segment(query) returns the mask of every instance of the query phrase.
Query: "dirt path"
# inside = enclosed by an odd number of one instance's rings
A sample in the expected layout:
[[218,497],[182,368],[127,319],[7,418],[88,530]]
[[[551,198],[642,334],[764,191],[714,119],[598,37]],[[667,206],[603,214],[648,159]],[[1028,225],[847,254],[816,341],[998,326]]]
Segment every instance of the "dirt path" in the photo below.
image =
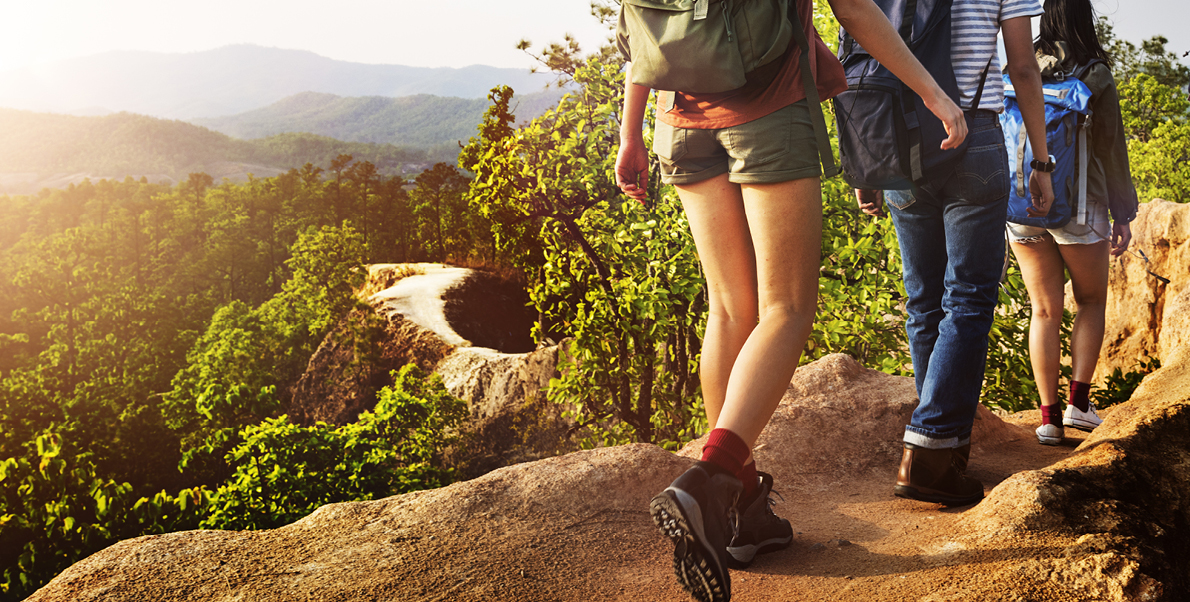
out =
[[[1068,593],[1058,598],[1024,582],[1007,588],[999,575],[1032,558],[1058,558],[1072,542],[1070,537],[1043,535],[974,543],[969,533],[960,533],[959,520],[972,506],[953,509],[897,498],[892,493],[894,472],[887,466],[844,480],[811,471],[801,475],[776,469],[777,487],[784,498],[774,511],[792,521],[796,534],[791,548],[759,557],[748,570],[733,571],[733,600],[866,601],[1071,600]],[[476,537],[474,522],[423,550],[429,555],[410,554],[409,592],[415,600],[491,600],[568,601],[609,600],[688,600],[670,570],[672,547],[656,531],[644,507],[639,511],[598,511],[582,518],[539,515],[484,517],[499,524]],[[1042,468],[1070,455],[1085,436],[1069,429],[1064,446],[1042,447],[1030,436],[973,452],[971,474],[981,480],[988,491],[1014,473]],[[1030,435],[1038,416],[1035,410],[1006,418],[1023,425],[1022,434]]]
[[[636,444],[579,452],[505,467],[469,481],[375,501],[332,504],[291,525],[268,531],[242,532],[195,531],[129,539],[77,563],[36,594],[29,602],[252,601],[498,601],[565,602],[690,600],[672,575],[672,546],[655,529],[647,511],[648,500],[694,462],[701,440],[674,455],[652,445]],[[1146,584],[1131,579],[1128,560],[1114,549],[1090,549],[1098,535],[1061,534],[994,519],[997,513],[1043,508],[1031,495],[1064,495],[1060,489],[1019,487],[1019,478],[976,506],[952,509],[896,498],[892,493],[901,434],[915,401],[913,381],[867,370],[845,356],[831,356],[802,368],[754,451],[761,469],[772,473],[783,500],[774,510],[792,522],[796,535],[789,549],[759,557],[750,569],[732,572],[734,600],[879,601],[955,602],[977,600],[1055,601],[1156,599],[1142,595],[1081,594],[1089,583],[1121,583],[1135,590]],[[1033,435],[1037,411],[1000,419],[983,410],[975,424],[970,471],[989,491],[1013,475],[1046,467],[1074,455],[1078,461],[1116,453],[1109,444],[1076,449],[1085,436],[1069,429],[1063,447],[1040,446]],[[1124,420],[1153,421],[1171,413],[1163,411],[1142,417],[1123,413]],[[1079,562],[1079,571],[1058,571]]]

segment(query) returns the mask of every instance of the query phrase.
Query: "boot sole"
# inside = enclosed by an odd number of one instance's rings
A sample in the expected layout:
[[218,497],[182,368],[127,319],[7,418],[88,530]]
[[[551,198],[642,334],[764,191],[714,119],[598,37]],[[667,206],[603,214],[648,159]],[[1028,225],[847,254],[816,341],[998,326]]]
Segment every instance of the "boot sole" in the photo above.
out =
[[730,598],[730,577],[726,567],[722,566],[706,538],[703,528],[702,514],[697,502],[682,490],[668,488],[650,501],[650,511],[655,524],[662,534],[674,543],[674,553],[673,566],[676,577],[685,590],[700,602],[728,602]]
[[982,489],[978,495],[964,496],[957,496],[938,491],[920,489],[903,485],[895,485],[894,492],[897,497],[905,498],[925,502],[942,504],[948,507],[970,505],[978,502],[984,498]]
[[772,538],[756,545],[736,546],[727,548],[729,555],[728,561],[731,568],[748,568],[754,560],[757,555],[782,550],[787,548],[791,545],[792,537],[785,538]]

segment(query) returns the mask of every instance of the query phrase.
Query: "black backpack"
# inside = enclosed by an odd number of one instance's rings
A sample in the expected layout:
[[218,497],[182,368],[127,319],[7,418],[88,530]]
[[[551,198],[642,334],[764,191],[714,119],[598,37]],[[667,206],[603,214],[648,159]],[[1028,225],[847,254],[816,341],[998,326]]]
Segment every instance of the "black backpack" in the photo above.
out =
[[[834,98],[839,137],[840,159],[845,179],[853,187],[863,189],[909,189],[914,184],[945,180],[966,151],[966,141],[957,149],[941,150],[939,145],[947,137],[943,123],[926,108],[921,98],[866,52],[850,35],[841,29],[839,54],[848,82],[848,90]],[[951,41],[951,0],[874,0],[889,19],[905,43],[948,96],[958,105],[960,96],[952,64]],[[978,107],[991,61],[983,73],[972,107]],[[969,130],[973,111],[966,111]]]

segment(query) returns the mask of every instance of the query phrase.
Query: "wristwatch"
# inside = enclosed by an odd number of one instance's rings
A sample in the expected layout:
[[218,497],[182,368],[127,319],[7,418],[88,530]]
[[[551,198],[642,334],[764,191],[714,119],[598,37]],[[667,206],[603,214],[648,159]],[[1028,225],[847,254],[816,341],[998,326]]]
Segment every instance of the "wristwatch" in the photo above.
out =
[[1037,159],[1033,159],[1030,164],[1030,166],[1033,170],[1048,173],[1052,173],[1056,167],[1056,161],[1053,155],[1048,155],[1048,162],[1043,162]]

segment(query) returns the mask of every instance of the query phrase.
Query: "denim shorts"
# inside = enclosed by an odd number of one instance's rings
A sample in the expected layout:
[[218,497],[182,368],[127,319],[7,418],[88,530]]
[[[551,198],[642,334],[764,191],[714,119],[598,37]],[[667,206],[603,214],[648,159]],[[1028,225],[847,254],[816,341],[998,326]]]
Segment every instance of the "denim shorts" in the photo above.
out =
[[1061,228],[1048,229],[1040,227],[1023,225],[1007,222],[1008,236],[1012,242],[1028,244],[1027,243],[1040,241],[1047,232],[1051,235],[1056,243],[1060,245],[1085,244],[1095,244],[1108,239],[1111,229],[1109,214],[1106,203],[1087,199],[1086,225],[1079,225],[1074,217]]
[[770,114],[740,125],[719,129],[699,129],[675,127],[657,120],[654,136],[653,149],[660,161],[662,182],[666,184],[692,184],[726,173],[730,182],[742,184],[773,183],[820,176],[821,172],[816,140],[807,102],[802,100]]

